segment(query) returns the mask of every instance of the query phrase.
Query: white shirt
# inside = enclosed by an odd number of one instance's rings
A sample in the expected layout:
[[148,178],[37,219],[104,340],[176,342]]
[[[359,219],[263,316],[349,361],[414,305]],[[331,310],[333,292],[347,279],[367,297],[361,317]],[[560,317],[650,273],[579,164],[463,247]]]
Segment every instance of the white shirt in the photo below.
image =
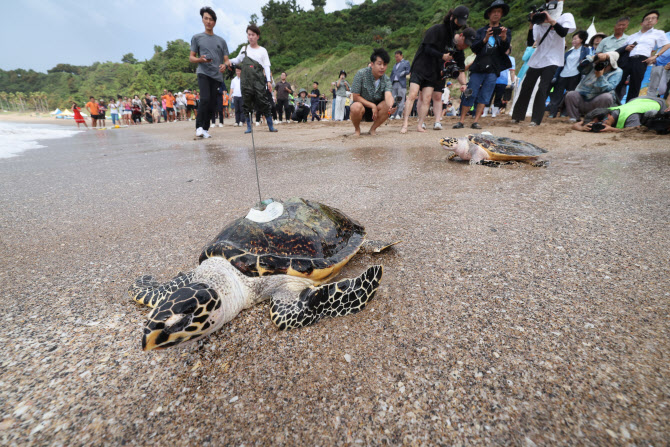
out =
[[626,45],[629,45],[637,41],[637,45],[630,52],[630,57],[637,56],[641,56],[650,57],[652,52],[656,47],[660,48],[669,43],[670,43],[667,36],[663,31],[652,28],[643,34],[641,30],[627,38]]
[[231,81],[230,87],[232,92],[232,96],[235,97],[242,97],[241,89],[240,84],[240,78],[241,77],[237,76]]
[[[550,31],[548,35],[535,51],[528,62],[528,66],[532,68],[542,68],[554,65],[560,67],[564,66],[564,60],[565,38],[560,36],[554,31]],[[567,13],[560,16],[556,21],[560,25],[568,30],[568,34],[576,31],[576,26],[573,14]],[[544,24],[533,26],[533,38],[538,44],[545,34],[550,26],[549,22]]]
[[445,87],[443,91],[442,98],[442,102],[443,104],[447,104],[449,102],[450,96],[450,91],[448,87]]
[[241,63],[244,58],[244,54],[242,53],[246,50],[246,55],[260,64],[263,68],[268,82],[271,81],[271,74],[270,69],[271,63],[267,51],[264,47],[260,46],[256,48],[252,48],[247,45],[238,55],[238,56],[231,60],[232,63],[237,65],[237,64]]

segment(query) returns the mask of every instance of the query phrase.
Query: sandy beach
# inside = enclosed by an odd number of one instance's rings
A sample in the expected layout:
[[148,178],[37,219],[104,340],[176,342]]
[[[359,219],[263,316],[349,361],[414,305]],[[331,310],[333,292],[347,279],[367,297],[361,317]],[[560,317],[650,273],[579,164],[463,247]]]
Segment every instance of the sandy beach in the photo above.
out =
[[[511,124],[507,117],[481,121],[492,134],[523,139],[549,149],[546,168],[516,165],[493,168],[450,161],[438,142],[441,137],[467,135],[469,129],[451,130],[454,118],[444,120],[445,130],[401,135],[398,120],[380,128],[378,136],[353,137],[350,123],[282,124],[274,135],[264,126],[254,127],[262,198],[302,197],[332,205],[364,224],[371,238],[404,241],[393,250],[379,255],[358,254],[341,275],[354,276],[373,263],[382,263],[386,272],[377,295],[364,312],[281,333],[270,322],[267,302],[244,312],[218,333],[191,347],[144,353],[140,347],[142,326],[150,310],[132,302],[125,291],[138,275],[152,274],[162,281],[195,267],[201,250],[226,223],[245,214],[258,198],[250,137],[228,119],[224,128],[211,128],[212,139],[193,141],[193,123],[148,125],[104,131],[91,130],[0,161],[0,278],[3,284],[0,342],[0,444],[5,445],[584,445],[666,445],[670,428],[670,340],[670,138],[640,131],[609,135],[571,132],[564,118],[533,128]],[[75,122],[36,118],[29,121],[75,127]]]

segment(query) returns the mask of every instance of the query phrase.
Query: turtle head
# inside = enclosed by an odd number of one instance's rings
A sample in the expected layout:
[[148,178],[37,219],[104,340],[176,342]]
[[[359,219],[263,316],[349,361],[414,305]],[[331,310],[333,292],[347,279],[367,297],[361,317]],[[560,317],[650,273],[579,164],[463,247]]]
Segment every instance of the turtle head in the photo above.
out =
[[468,151],[470,145],[468,139],[464,137],[458,138],[449,137],[443,138],[440,142],[443,147],[448,150],[453,152],[463,160],[468,160],[470,159]]
[[445,149],[452,150],[458,145],[458,138],[448,137],[440,139],[440,143]]
[[203,283],[194,283],[180,288],[170,295],[153,310],[145,324],[142,342],[142,350],[162,349],[187,342],[195,341],[207,335],[217,329],[223,320],[222,301],[214,289]]

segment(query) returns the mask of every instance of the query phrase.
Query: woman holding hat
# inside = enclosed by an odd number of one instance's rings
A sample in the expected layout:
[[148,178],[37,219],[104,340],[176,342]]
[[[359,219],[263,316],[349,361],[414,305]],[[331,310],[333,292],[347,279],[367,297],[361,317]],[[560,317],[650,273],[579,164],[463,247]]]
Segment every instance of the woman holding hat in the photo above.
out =
[[342,121],[344,118],[345,106],[345,102],[347,95],[347,91],[350,91],[350,86],[346,79],[347,73],[342,69],[339,74],[339,78],[335,85],[336,89],[336,94],[337,98],[335,106],[335,114],[333,119],[336,121]]

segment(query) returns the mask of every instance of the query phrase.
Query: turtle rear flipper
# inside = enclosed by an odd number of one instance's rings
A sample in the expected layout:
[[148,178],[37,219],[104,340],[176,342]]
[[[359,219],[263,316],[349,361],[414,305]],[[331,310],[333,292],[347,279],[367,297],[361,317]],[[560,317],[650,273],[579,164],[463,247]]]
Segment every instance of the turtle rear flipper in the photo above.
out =
[[276,293],[272,296],[271,309],[271,319],[280,330],[286,330],[306,326],[314,323],[326,316],[332,317],[348,315],[362,310],[375,294],[383,273],[383,268],[380,264],[369,268],[357,278],[344,279],[335,283],[304,289],[297,295],[289,290]]
[[162,284],[156,281],[153,276],[146,275],[139,278],[129,287],[128,292],[132,299],[141,304],[154,308],[167,297],[178,289],[191,283],[193,276],[193,272],[187,273],[180,272],[178,275],[168,282]]

